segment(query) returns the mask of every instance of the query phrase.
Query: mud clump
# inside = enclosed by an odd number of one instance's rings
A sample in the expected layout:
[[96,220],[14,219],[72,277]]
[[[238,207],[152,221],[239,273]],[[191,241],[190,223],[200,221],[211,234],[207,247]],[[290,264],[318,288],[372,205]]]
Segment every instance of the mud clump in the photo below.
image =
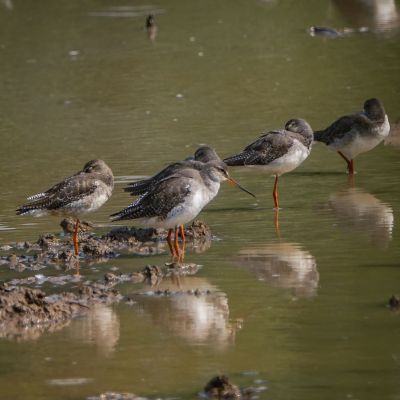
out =
[[228,377],[224,375],[220,375],[212,378],[207,384],[204,389],[206,394],[209,399],[237,400],[242,399],[242,394],[238,386],[235,385],[230,382]]
[[146,242],[158,240],[165,239],[166,235],[165,231],[160,229],[158,230],[150,228],[147,229],[123,226],[114,229],[104,236],[105,239],[108,239],[113,242],[120,242],[130,244],[134,244],[138,242]]
[[109,245],[98,239],[92,237],[87,239],[84,243],[82,247],[83,252],[87,255],[94,256],[92,257],[99,258],[105,258],[103,257],[111,258],[116,256],[115,252]]
[[196,239],[211,239],[212,235],[210,228],[203,222],[199,220],[194,220],[191,225],[186,228],[185,231],[186,238],[195,240]]
[[[76,219],[70,217],[62,220],[60,224],[65,234],[70,234],[74,233],[76,223]],[[79,233],[88,232],[93,230],[94,226],[91,222],[85,221],[80,221],[79,224],[78,231]]]
[[[101,261],[106,261],[111,258],[117,257],[122,250],[139,255],[159,254],[166,251],[165,243],[168,231],[157,229],[144,229],[124,226],[113,229],[101,237],[86,232],[93,226],[88,222],[81,224],[82,228],[79,237],[79,258],[89,263],[93,261],[97,263]],[[64,238],[51,234],[45,234],[40,236],[36,243],[22,242],[14,243],[1,247],[8,250],[15,249],[10,255],[0,256],[0,265],[5,265],[12,269],[20,272],[26,269],[35,271],[48,266],[66,265],[67,267],[74,268],[77,261],[70,238]],[[193,248],[195,252],[201,252],[210,247],[212,235],[208,226],[201,221],[195,220],[186,230],[187,244]],[[61,223],[65,232],[70,232],[75,223],[74,219],[65,219]]]
[[153,286],[159,284],[165,278],[180,276],[194,275],[199,271],[200,266],[196,264],[182,264],[179,268],[173,267],[169,264],[166,264],[164,268],[157,265],[148,265],[144,267],[142,271],[137,272],[133,272],[129,274],[117,274],[110,272],[106,273],[104,277],[104,284],[109,287],[114,286],[120,283],[126,282],[141,283],[145,282]]

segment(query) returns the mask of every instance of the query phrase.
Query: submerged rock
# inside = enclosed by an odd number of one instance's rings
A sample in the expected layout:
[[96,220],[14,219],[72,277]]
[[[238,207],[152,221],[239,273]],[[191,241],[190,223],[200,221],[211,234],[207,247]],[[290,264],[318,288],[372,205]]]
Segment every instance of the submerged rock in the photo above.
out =
[[388,302],[388,305],[391,310],[400,310],[400,298],[394,295],[392,295]]
[[[70,217],[62,220],[60,224],[65,234],[70,234],[74,233],[76,223],[76,219]],[[91,222],[85,221],[80,221],[79,223],[78,232],[81,233],[91,231],[93,230],[94,226]]]
[[220,375],[212,378],[207,384],[204,389],[206,394],[209,399],[220,399],[233,400],[242,399],[242,395],[239,387],[235,385],[230,382],[228,377],[224,375]]
[[311,36],[321,36],[325,37],[334,38],[338,37],[342,35],[342,33],[337,30],[333,28],[328,27],[316,26],[312,26],[308,28],[308,31]]

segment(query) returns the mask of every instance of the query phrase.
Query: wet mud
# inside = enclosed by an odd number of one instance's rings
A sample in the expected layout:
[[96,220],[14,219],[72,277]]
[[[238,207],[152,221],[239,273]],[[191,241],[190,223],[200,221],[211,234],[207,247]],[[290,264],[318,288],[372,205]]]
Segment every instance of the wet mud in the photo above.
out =
[[[88,222],[82,221],[79,239],[79,260],[89,263],[107,261],[117,256],[123,252],[127,252],[139,255],[159,254],[167,251],[166,241],[167,230],[145,229],[123,226],[115,228],[100,237],[90,233],[93,225]],[[0,251],[12,253],[0,256],[0,265],[19,272],[26,270],[37,271],[48,266],[62,265],[68,268],[75,268],[77,261],[69,235],[74,225],[74,219],[64,219],[60,224],[68,235],[63,237],[52,234],[41,235],[36,242],[32,243],[27,241],[7,244],[0,247]],[[197,252],[203,251],[210,247],[212,238],[211,231],[205,223],[196,220],[185,229],[187,245]]]
[[[0,338],[5,338],[19,340],[29,340],[38,338],[43,332],[53,332],[61,329],[67,325],[71,319],[88,311],[96,304],[103,304],[110,305],[116,303],[123,302],[129,305],[133,303],[132,297],[122,296],[114,286],[127,282],[134,283],[146,283],[153,287],[159,284],[166,278],[193,275],[199,270],[199,266],[194,264],[166,264],[165,266],[147,265],[140,271],[127,274],[116,274],[108,271],[102,280],[92,281],[88,280],[84,281],[82,275],[71,275],[45,276],[40,274],[23,278],[15,278],[0,286]],[[60,293],[49,293],[52,289],[45,291],[36,287],[48,282],[54,287],[70,284],[71,290]],[[172,296],[180,294],[164,290],[153,290],[154,295],[167,295]],[[200,296],[206,294],[199,290],[192,290],[189,294]],[[142,294],[148,295],[148,291]]]

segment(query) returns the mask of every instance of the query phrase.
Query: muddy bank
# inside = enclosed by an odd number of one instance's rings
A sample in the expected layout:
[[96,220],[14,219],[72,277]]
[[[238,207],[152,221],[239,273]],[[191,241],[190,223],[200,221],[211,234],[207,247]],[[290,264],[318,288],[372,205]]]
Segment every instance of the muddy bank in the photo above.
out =
[[80,287],[77,293],[70,292],[66,292],[55,294],[46,294],[43,290],[20,286],[14,286],[7,284],[3,284],[0,288],[0,337],[25,340],[37,338],[41,334],[46,331],[54,331],[63,328],[72,318],[85,312],[95,304],[101,303],[106,304],[112,304],[120,301],[124,298],[115,289],[106,287],[105,285],[93,284]]
[[[145,229],[123,226],[115,228],[101,237],[90,233],[93,224],[86,222],[82,222],[79,238],[80,244],[79,259],[87,263],[106,261],[117,256],[124,251],[139,255],[161,254],[167,251],[166,240],[167,230]],[[13,270],[20,272],[27,270],[38,271],[48,266],[55,266],[60,265],[72,268],[76,267],[77,259],[69,235],[74,225],[73,219],[66,219],[61,222],[64,231],[69,236],[62,237],[51,234],[42,235],[34,244],[28,241],[8,244],[1,246],[0,251],[5,252],[13,252],[6,255],[0,256],[0,264]],[[210,247],[212,236],[209,227],[203,222],[197,220],[185,229],[187,247],[193,248],[195,252],[201,252]]]
[[[174,264],[166,264],[165,266],[149,265],[144,267],[142,271],[125,274],[106,273],[104,279],[93,282],[89,281],[83,281],[82,276],[72,275],[49,276],[39,275],[20,279],[16,278],[0,286],[0,338],[23,340],[35,339],[47,331],[52,332],[61,329],[67,325],[71,319],[89,310],[96,304],[104,304],[108,305],[120,302],[130,304],[134,301],[128,296],[123,296],[115,289],[116,285],[126,282],[137,283],[147,283],[152,286],[159,284],[166,277],[193,275],[198,271],[199,266],[192,264],[185,264],[178,266]],[[37,286],[47,282],[56,287],[68,284],[73,284],[75,288],[61,293],[51,294],[41,289],[32,288],[27,285]],[[174,295],[174,293],[163,291],[154,291],[159,295]],[[205,294],[195,290],[192,294],[198,296]]]

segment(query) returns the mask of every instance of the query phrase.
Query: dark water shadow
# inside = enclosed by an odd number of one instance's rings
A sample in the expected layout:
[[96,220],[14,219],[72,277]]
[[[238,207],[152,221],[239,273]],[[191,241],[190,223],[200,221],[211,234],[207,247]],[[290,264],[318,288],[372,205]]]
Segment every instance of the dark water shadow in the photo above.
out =
[[311,176],[309,177],[318,176],[324,177],[327,176],[341,176],[346,175],[346,174],[345,170],[341,171],[311,171],[297,172],[293,173],[300,176]]

